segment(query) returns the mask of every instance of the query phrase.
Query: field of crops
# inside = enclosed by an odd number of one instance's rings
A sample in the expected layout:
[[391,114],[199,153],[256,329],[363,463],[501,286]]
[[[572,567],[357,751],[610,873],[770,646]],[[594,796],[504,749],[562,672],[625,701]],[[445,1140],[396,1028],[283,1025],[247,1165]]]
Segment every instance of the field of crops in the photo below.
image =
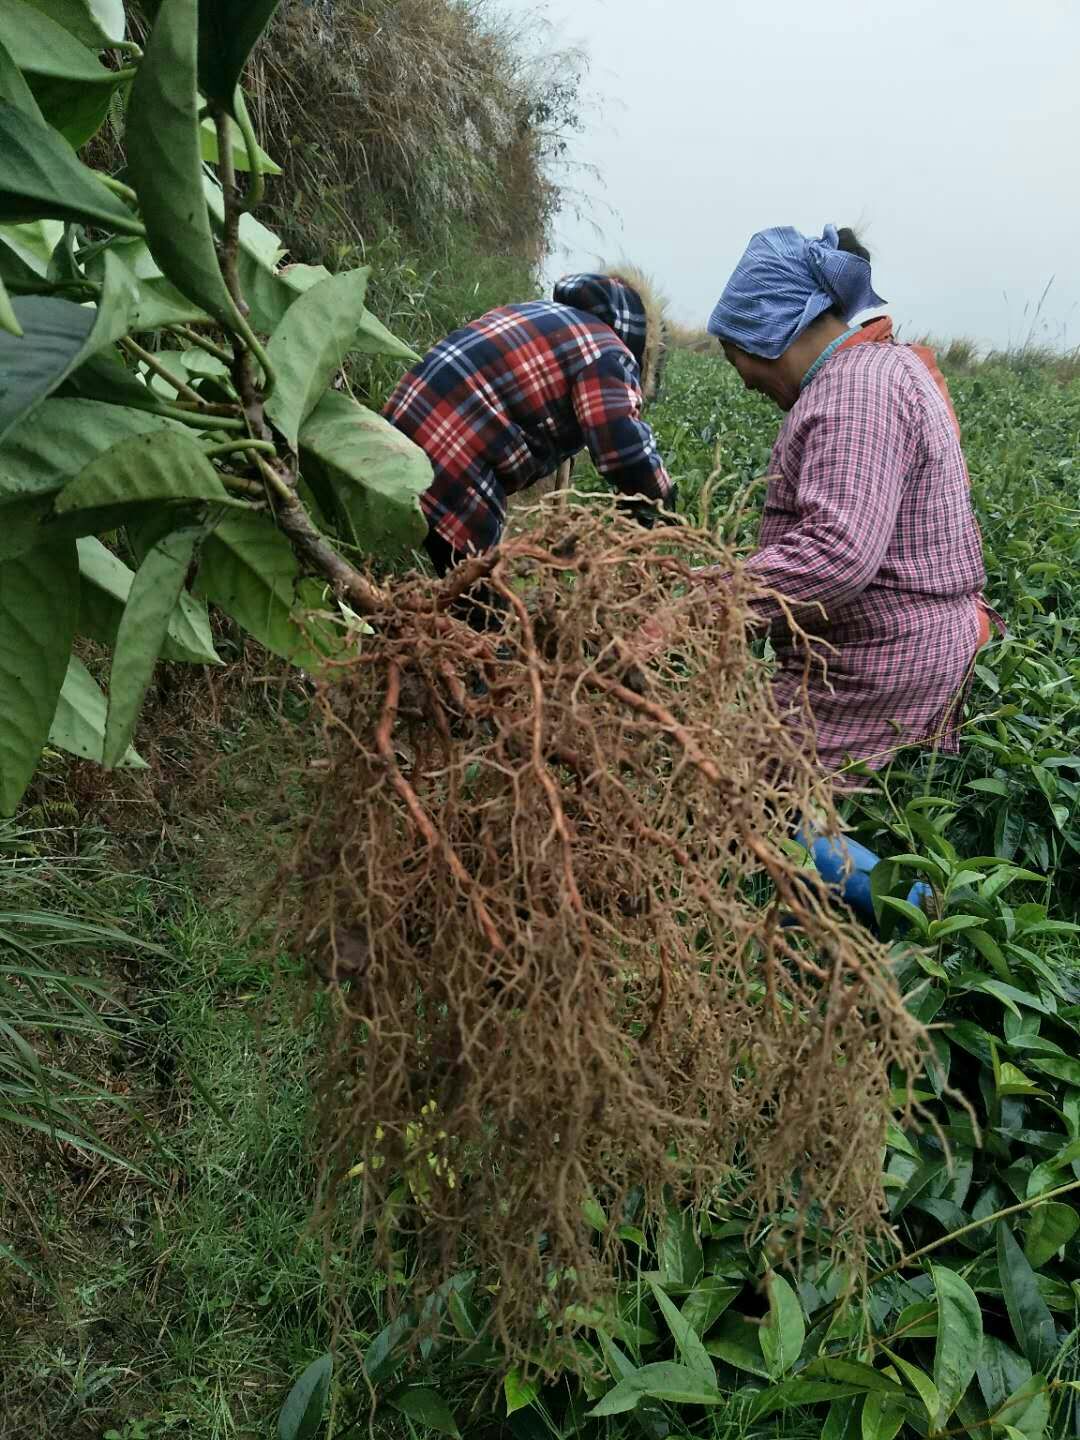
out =
[[[52,1019],[73,1040],[52,1074],[0,1076],[9,1115],[0,1130],[0,1434],[142,1439],[269,1437],[289,1385],[336,1340],[336,1363],[323,1428],[282,1430],[287,1435],[383,1435],[792,1437],[869,1440],[963,1434],[1068,1440],[1080,1432],[1080,890],[1080,586],[1079,582],[1080,386],[1018,362],[953,377],[987,550],[990,598],[1010,628],[982,657],[958,761],[905,752],[846,816],[858,836],[888,859],[879,888],[884,928],[905,922],[921,943],[897,963],[913,1009],[934,1028],[934,1057],[914,1087],[936,1123],[920,1132],[892,1127],[883,1160],[898,1244],[875,1253],[866,1278],[843,1276],[816,1258],[811,1234],[798,1274],[782,1265],[786,1216],[755,1217],[723,1202],[644,1231],[632,1206],[620,1217],[624,1276],[616,1309],[586,1315],[575,1366],[547,1384],[513,1371],[476,1327],[488,1278],[465,1271],[439,1294],[442,1339],[408,1351],[409,1316],[386,1325],[386,1276],[372,1264],[353,1267],[305,1233],[313,1185],[306,1110],[320,1016],[293,1014],[301,984],[288,960],[272,972],[236,900],[257,868],[244,818],[274,766],[275,704],[257,684],[200,723],[218,761],[210,803],[174,786],[162,835],[102,828],[55,763],[38,784],[35,808],[0,833],[12,885],[2,941],[6,966],[24,953],[69,969],[76,955],[92,985],[66,989]],[[655,421],[687,509],[749,543],[777,414],[741,389],[720,358],[677,353]],[[65,1099],[73,1129],[92,1116],[101,1139],[100,1154],[52,1143],[57,1114],[35,1109],[35,1085],[50,1082]],[[903,898],[917,873],[934,884],[933,914],[904,913]],[[58,902],[66,915],[51,928],[26,918]],[[162,755],[183,761],[183,739],[165,729]],[[330,1366],[308,1373],[315,1393]]]

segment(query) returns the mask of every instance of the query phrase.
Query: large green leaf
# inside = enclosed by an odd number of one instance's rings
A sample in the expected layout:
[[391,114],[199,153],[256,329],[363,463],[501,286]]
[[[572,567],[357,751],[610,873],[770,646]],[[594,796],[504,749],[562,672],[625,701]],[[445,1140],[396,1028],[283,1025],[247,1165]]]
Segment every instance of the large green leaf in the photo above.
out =
[[115,77],[100,62],[95,54],[76,38],[71,31],[45,11],[54,9],[62,0],[54,0],[53,4],[33,4],[23,0],[4,0],[0,7],[0,40],[24,73],[44,75],[60,79],[112,85]]
[[297,599],[298,566],[289,543],[266,515],[238,512],[227,515],[203,546],[196,590],[216,604],[271,651],[307,669],[319,669],[322,658],[298,624],[299,615],[294,616]]
[[789,1283],[776,1273],[768,1275],[767,1286],[770,1307],[768,1319],[761,1329],[760,1344],[772,1379],[776,1379],[788,1372],[798,1359],[805,1341],[806,1328],[799,1298]]
[[365,313],[364,303],[369,271],[367,267],[333,276],[314,285],[291,306],[269,340],[268,355],[277,373],[277,385],[266,407],[267,414],[293,447],[297,444],[300,428],[323,396],[330,381],[355,345]]
[[294,1385],[279,1415],[277,1429],[278,1440],[312,1440],[320,1427],[328,1398],[333,1370],[333,1357],[327,1353],[309,1365]]
[[184,501],[229,502],[229,497],[216,471],[195,439],[178,429],[162,435],[153,433],[129,436],[96,457],[67,484],[54,503],[57,515],[123,505]]
[[1000,1423],[1008,1427],[1008,1433],[1019,1440],[1044,1440],[1051,1416],[1051,1397],[1046,1378],[1040,1375],[1035,1375],[1004,1401],[1001,1410]]
[[1051,1313],[1039,1290],[1036,1275],[1006,1223],[1002,1220],[997,1227],[997,1252],[999,1277],[1013,1331],[1023,1353],[1035,1372],[1045,1373],[1051,1368],[1057,1349],[1056,1327]]
[[279,0],[201,0],[199,7],[199,83],[207,98],[226,108],[232,109],[236,88],[248,56],[276,10]]
[[1034,1209],[1025,1238],[1024,1254],[1032,1268],[1037,1270],[1050,1261],[1054,1255],[1072,1240],[1080,1229],[1080,1211],[1067,1204],[1049,1203]]
[[[80,575],[79,633],[111,648],[116,645],[120,624],[128,604],[135,575],[126,564],[95,537],[87,536],[77,540]],[[160,658],[198,664],[221,664],[214,646],[205,604],[181,589],[177,604],[170,616]]]
[[48,736],[68,664],[78,609],[78,567],[73,543],[41,547],[30,554],[0,564],[0,692],[3,696],[3,723],[0,727],[0,813],[10,815],[18,804],[31,777]]
[[14,301],[14,310],[23,331],[22,338],[0,337],[0,440],[19,421],[25,418],[83,362],[112,344],[130,329],[135,312],[136,291],[134,279],[121,263],[110,256],[106,259],[105,278],[101,298],[96,308],[79,305],[56,297],[26,296]]
[[[220,160],[216,124],[210,116],[201,122],[200,133],[201,154],[204,161],[216,164]],[[246,172],[250,167],[250,159],[245,141],[234,121],[230,119],[228,123],[231,138],[230,147],[234,169]],[[281,175],[281,168],[259,145],[257,149],[260,172],[269,175]]]
[[722,1318],[716,1329],[705,1342],[707,1353],[716,1356],[735,1368],[767,1379],[771,1378],[763,1356],[760,1337],[761,1327],[740,1314],[728,1312]]
[[[73,655],[70,660],[49,734],[49,742],[76,756],[102,762],[107,705],[104,695],[81,660]],[[129,749],[119,763],[124,768],[148,768],[135,751]]]
[[[44,278],[48,272],[50,260],[64,233],[64,222],[46,219],[21,224],[0,226],[0,266],[8,279],[21,279],[25,276]],[[21,263],[21,269],[10,270],[12,255]]]
[[0,452],[0,561],[24,552],[47,539],[40,524],[51,511],[53,496],[90,461],[125,437],[142,433],[160,435],[183,428],[177,424],[142,411],[82,399],[49,397],[26,422],[18,424],[5,436]]
[[123,40],[126,32],[126,21],[123,0],[29,0],[29,4],[65,28],[83,44],[93,49],[105,48],[110,42]]
[[336,519],[343,536],[369,554],[396,559],[421,546],[427,529],[418,498],[432,484],[432,463],[418,446],[379,415],[338,392],[327,391],[303,425],[299,434],[304,478],[317,478],[330,490],[336,503]]
[[711,1385],[716,1383],[715,1368],[697,1332],[659,1285],[654,1281],[649,1281],[655,1299],[672,1335],[683,1364],[693,1373]]
[[45,218],[86,223],[128,234],[141,234],[143,228],[130,209],[95,177],[94,173],[79,161],[68,144],[49,125],[0,100],[0,152],[3,156],[3,166],[0,170],[0,221],[17,223]]
[[588,1413],[593,1417],[611,1416],[633,1410],[643,1398],[654,1398],[672,1403],[714,1406],[726,1403],[729,1399],[713,1384],[706,1382],[685,1366],[666,1361],[642,1367],[622,1380]]
[[20,339],[25,334],[18,316],[12,306],[11,301],[2,279],[0,277],[0,329]]
[[203,194],[202,168],[196,64],[199,0],[163,0],[132,89],[126,130],[129,170],[140,199],[149,245],[165,276],[187,296],[229,328],[237,328],[242,322],[222,277]]
[[0,99],[10,104],[24,113],[38,120],[43,120],[39,106],[23,74],[5,45],[0,40]]
[[398,359],[407,363],[418,362],[422,358],[409,346],[397,337],[375,316],[365,309],[353,348],[362,353]]
[[[109,84],[57,79],[47,75],[33,75],[30,82],[35,100],[46,122],[61,134],[72,148],[78,150],[98,132],[107,117],[116,89],[128,85],[128,80],[111,80]],[[107,75],[113,77],[116,72],[108,71]]]
[[106,766],[118,765],[130,745],[139,713],[168,632],[170,621],[178,604],[201,530],[191,528],[171,533],[151,549],[135,575],[119,627],[109,681],[109,699],[103,756]]
[[982,1313],[977,1297],[966,1280],[956,1272],[943,1266],[933,1266],[932,1271],[938,1307],[938,1321],[934,1365],[934,1382],[941,1399],[941,1412],[937,1420],[942,1427],[955,1408],[970,1384],[980,1360],[983,1332]]
[[241,248],[239,255],[239,272],[242,291],[249,307],[251,323],[257,331],[269,334],[278,326],[289,308],[303,293],[322,280],[329,278],[330,273],[324,266],[292,265],[280,270],[274,269]]

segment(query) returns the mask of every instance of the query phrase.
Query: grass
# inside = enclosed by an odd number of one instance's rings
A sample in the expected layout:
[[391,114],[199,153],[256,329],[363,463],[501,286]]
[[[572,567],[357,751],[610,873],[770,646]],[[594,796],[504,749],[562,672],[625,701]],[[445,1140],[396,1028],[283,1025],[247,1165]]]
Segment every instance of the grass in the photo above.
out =
[[[309,1083],[318,1058],[318,1012],[306,1011],[299,972],[246,930],[265,837],[278,835],[278,782],[297,752],[278,725],[279,692],[237,654],[234,683],[216,680],[200,710],[171,678],[149,719],[153,780],[125,779],[122,792],[98,792],[83,771],[47,770],[28,816],[65,826],[7,846],[5,910],[59,910],[67,925],[110,925],[151,946],[141,950],[91,931],[49,935],[49,962],[92,980],[92,1033],[60,1058],[85,1095],[78,1116],[134,1169],[108,1162],[90,1146],[0,1127],[0,1437],[50,1435],[93,1440],[113,1429],[126,1440],[267,1438],[287,1386],[328,1344],[339,1315],[329,1310],[326,1265],[347,1298],[338,1421],[367,1429],[368,1403],[354,1358],[381,1326],[383,1278],[360,1258],[351,1269],[310,1230],[315,1165],[309,1142]],[[905,807],[918,796],[949,802],[947,832],[963,855],[998,854],[1044,873],[1046,882],[1014,897],[1011,914],[1048,901],[1055,921],[1078,917],[1077,855],[1080,851],[1080,598],[1076,483],[1080,460],[1080,385],[1027,367],[985,362],[953,375],[987,550],[991,597],[1007,614],[1013,636],[984,657],[973,701],[969,743],[961,760],[934,763],[910,754],[899,758],[880,796],[852,814],[865,839],[885,850],[934,854]],[[766,467],[776,413],[740,388],[720,357],[681,351],[672,358],[666,395],[652,416],[681,487],[683,505],[752,543],[758,499],[738,518],[737,499]],[[426,1379],[447,1397],[466,1436],[632,1435],[620,1419],[586,1427],[584,1398],[568,1412],[566,1380],[507,1425],[489,1373],[439,1360]],[[821,1434],[822,1411],[800,1410],[752,1423],[742,1400],[717,1412],[672,1408],[673,1432],[725,1440]],[[1049,933],[1036,942],[1039,958],[1075,985],[1080,954],[1074,935]],[[375,1433],[418,1436],[427,1432],[381,1408]],[[132,1112],[135,1102],[161,1136],[156,1146]],[[291,718],[303,720],[303,696],[288,692]],[[27,1024],[22,1033],[38,1044],[41,1026]],[[707,487],[719,453],[720,480]]]

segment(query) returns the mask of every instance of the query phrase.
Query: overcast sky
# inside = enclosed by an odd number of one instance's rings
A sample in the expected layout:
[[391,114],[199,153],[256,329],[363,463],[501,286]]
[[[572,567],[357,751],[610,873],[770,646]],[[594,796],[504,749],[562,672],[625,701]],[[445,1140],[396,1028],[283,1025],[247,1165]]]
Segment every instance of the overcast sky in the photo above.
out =
[[[558,227],[555,273],[623,254],[661,279],[681,320],[702,325],[752,232],[781,223],[819,234],[825,223],[855,224],[874,254],[874,283],[907,334],[961,335],[1000,345],[1034,338],[1072,347],[1080,344],[1080,0],[495,0],[516,15],[537,10],[549,25],[532,43],[580,43],[588,54],[586,129],[574,139],[574,159],[599,173],[574,175],[588,218],[563,217]],[[1034,317],[1042,294],[1052,280],[1039,320]]]

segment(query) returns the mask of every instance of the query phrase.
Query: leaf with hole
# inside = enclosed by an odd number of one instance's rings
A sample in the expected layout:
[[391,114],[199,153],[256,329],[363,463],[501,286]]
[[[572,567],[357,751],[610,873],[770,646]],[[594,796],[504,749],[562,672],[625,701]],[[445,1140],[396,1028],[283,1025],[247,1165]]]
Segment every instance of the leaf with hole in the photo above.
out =
[[366,553],[388,559],[403,558],[421,546],[428,529],[418,499],[432,484],[432,467],[426,453],[381,416],[332,390],[322,397],[300,431],[302,471],[331,492],[341,535]]
[[196,66],[199,14],[198,0],[165,0],[158,13],[131,91],[126,132],[128,164],[144,216],[149,247],[166,277],[187,297],[195,301],[228,329],[242,329],[242,320],[222,276],[203,192],[202,163]]
[[975,1374],[980,1358],[983,1333],[982,1313],[977,1297],[965,1279],[954,1271],[943,1266],[932,1266],[932,1273],[938,1306],[937,1334],[934,1361],[934,1382],[941,1399],[941,1410],[938,1417],[938,1424],[942,1426],[955,1409]]
[[78,610],[78,569],[74,544],[69,542],[41,548],[0,565],[0,692],[4,697],[4,721],[0,729],[0,814],[10,815],[16,808],[32,776],[47,739],[66,673]]
[[1046,1372],[1052,1366],[1057,1349],[1056,1327],[1051,1313],[1040,1292],[1036,1275],[1006,1223],[1002,1221],[997,1224],[997,1246],[998,1274],[1013,1331],[1021,1350],[1035,1372]]
[[278,1416],[277,1429],[278,1440],[313,1440],[320,1428],[325,1411],[333,1373],[333,1357],[327,1353],[308,1366],[293,1387]]
[[301,426],[318,404],[334,375],[357,345],[365,312],[364,302],[370,270],[365,267],[329,277],[312,286],[292,304],[268,341],[267,353],[277,373],[277,385],[266,406],[267,414],[291,445],[296,446]]
[[[80,758],[102,763],[107,707],[106,698],[82,661],[77,656],[71,655],[49,735],[49,742]],[[133,749],[128,749],[118,763],[120,767],[146,769],[146,764]]]

